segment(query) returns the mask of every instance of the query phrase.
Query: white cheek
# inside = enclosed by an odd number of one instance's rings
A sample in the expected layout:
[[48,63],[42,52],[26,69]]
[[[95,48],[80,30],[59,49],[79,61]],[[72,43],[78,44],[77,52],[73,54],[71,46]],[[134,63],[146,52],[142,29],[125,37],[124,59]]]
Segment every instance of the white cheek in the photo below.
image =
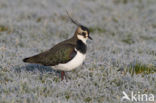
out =
[[81,39],[83,43],[84,42],[86,45],[87,38],[85,38],[81,35],[77,35],[77,37],[80,41]]

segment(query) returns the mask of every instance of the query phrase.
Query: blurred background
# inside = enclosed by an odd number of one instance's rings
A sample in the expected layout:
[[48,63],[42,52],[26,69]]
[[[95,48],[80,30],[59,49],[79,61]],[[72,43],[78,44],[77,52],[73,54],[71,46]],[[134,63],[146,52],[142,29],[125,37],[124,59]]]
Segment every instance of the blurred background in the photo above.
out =
[[[129,94],[133,91],[138,91],[142,93],[149,93],[156,94],[156,26],[156,0],[60,0],[62,1],[54,0],[0,0],[0,103],[63,103],[70,103],[74,102],[79,103],[118,103],[123,95],[122,90]],[[33,64],[26,64],[22,62],[23,58],[34,55],[51,48],[54,45],[59,42],[69,38],[75,33],[76,26],[70,22],[66,13],[66,8],[72,15],[72,17],[90,29],[90,34],[93,38],[93,41],[88,41],[88,51],[86,60],[82,66],[71,72],[68,72],[69,80],[67,81],[61,81],[57,72],[50,69],[52,68]]]

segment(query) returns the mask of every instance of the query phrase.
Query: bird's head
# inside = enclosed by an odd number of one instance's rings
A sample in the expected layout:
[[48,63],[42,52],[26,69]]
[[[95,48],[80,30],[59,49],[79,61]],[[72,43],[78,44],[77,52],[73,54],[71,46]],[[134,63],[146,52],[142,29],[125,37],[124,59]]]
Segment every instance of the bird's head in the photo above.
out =
[[89,34],[89,29],[86,27],[81,25],[79,26],[78,27],[75,33],[75,34],[79,40],[83,41],[85,44],[88,38],[91,40],[92,40],[91,36]]
[[69,14],[68,11],[66,11],[69,17],[72,22],[73,23],[78,26],[76,32],[75,30],[75,35],[73,35],[77,37],[77,38],[85,43],[86,43],[87,39],[90,38],[88,39],[92,40],[92,38],[89,34],[89,29],[81,24],[77,21],[72,18]]

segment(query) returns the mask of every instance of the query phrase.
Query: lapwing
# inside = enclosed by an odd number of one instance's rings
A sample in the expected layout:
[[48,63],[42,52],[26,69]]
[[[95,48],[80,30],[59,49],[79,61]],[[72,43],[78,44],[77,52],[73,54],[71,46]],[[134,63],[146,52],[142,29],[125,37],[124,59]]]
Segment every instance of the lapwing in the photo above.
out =
[[44,52],[38,54],[31,57],[30,57],[23,59],[23,62],[39,64],[41,64],[45,66],[51,66],[53,69],[61,72],[61,80],[63,80],[65,75],[65,71],[71,71],[81,65],[82,65],[83,61],[84,61],[86,56],[87,46],[86,42],[88,38],[92,40],[91,35],[90,37],[89,33],[90,35],[89,30],[86,26],[84,26],[75,20],[70,16],[68,12],[67,13],[72,23],[73,23],[78,26],[75,32],[74,36],[67,40],[61,42],[57,44],[50,49]]

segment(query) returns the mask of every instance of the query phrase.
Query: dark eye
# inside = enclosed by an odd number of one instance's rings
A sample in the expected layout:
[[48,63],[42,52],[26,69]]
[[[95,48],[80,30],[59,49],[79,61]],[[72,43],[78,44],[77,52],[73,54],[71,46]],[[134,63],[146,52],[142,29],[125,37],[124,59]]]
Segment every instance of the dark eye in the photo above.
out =
[[83,32],[82,35],[85,36],[86,36],[86,33]]

